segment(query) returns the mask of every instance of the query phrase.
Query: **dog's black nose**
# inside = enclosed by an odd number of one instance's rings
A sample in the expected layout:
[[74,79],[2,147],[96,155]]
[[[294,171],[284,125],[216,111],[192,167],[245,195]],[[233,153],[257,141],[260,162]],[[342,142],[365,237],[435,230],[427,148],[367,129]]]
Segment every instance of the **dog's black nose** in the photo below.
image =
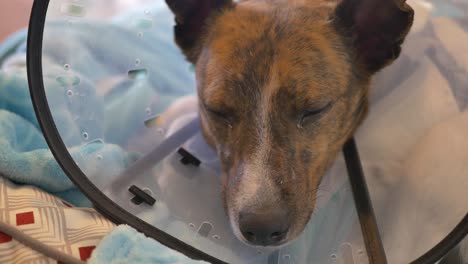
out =
[[279,209],[273,212],[263,213],[241,212],[239,216],[239,228],[245,239],[254,245],[267,246],[273,246],[279,244],[286,236],[288,232],[289,226],[288,216],[287,212]]

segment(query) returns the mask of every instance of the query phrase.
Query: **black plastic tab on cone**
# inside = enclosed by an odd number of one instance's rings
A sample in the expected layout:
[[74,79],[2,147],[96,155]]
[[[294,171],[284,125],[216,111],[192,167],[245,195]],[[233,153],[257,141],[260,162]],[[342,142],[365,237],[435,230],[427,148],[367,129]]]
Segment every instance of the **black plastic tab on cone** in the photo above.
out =
[[137,205],[144,203],[145,203],[152,206],[153,205],[155,204],[156,200],[150,195],[138,187],[134,185],[132,185],[129,189],[129,190],[135,197],[131,199],[132,202]]
[[178,152],[182,157],[182,159],[180,161],[185,165],[193,165],[197,167],[201,164],[201,161],[189,152],[183,148],[179,148]]

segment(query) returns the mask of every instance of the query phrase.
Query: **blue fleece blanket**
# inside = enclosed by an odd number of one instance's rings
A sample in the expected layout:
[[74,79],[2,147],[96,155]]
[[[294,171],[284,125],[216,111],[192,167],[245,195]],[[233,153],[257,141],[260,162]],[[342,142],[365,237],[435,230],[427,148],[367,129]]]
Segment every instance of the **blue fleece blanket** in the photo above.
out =
[[32,184],[80,206],[90,206],[89,202],[75,187],[59,167],[48,148],[37,122],[30,98],[25,65],[25,46],[26,32],[19,32],[0,47],[0,61],[2,65],[0,73],[0,174],[17,183]]
[[[126,103],[132,100],[138,100],[144,105],[146,98],[152,97],[147,91],[143,93],[139,86],[129,82],[112,82],[112,91],[103,96],[96,95],[95,83],[105,77],[128,70],[128,61],[136,59],[125,56],[137,50],[145,60],[164,67],[164,73],[150,75],[146,81],[150,85],[166,91],[163,102],[167,104],[180,95],[193,92],[194,78],[188,64],[173,43],[171,14],[166,10],[154,9],[153,22],[159,30],[145,31],[145,38],[135,38],[132,22],[137,12],[116,18],[112,23],[85,23],[74,25],[74,31],[67,30],[67,23],[47,23],[45,34],[43,56],[44,80],[50,107],[53,109],[58,128],[69,148],[72,156],[78,164],[91,164],[87,160],[96,156],[97,151],[107,158],[101,161],[106,167],[120,170],[135,159],[135,154],[127,153],[118,144],[132,132],[121,125],[125,123],[127,128],[133,128],[134,117],[140,109],[134,109],[136,104]],[[42,134],[35,115],[28,88],[26,66],[26,31],[21,31],[12,36],[0,47],[0,175],[20,184],[29,184],[37,186],[80,207],[90,207],[91,203],[72,183],[61,169],[51,153]],[[122,226],[110,234],[95,251],[91,263],[195,263],[180,254],[159,244],[154,240],[145,238],[130,227]],[[80,87],[86,90],[88,103],[92,102],[94,112],[114,120],[103,124],[96,118],[97,122],[79,126],[88,126],[88,138],[90,142],[99,137],[106,138],[106,142],[83,145],[75,137],[78,123],[69,121],[73,111],[63,98],[63,83],[71,80],[57,78],[64,69],[80,77]],[[73,50],[73,67],[62,64],[70,55],[69,50],[62,48],[67,47]],[[164,104],[157,105],[163,109]],[[117,46],[115,40],[120,40]]]
[[[94,86],[102,79],[128,70],[128,61],[136,60],[125,55],[138,51],[146,61],[163,66],[165,71],[152,73],[145,82],[149,85],[160,88],[159,93],[164,95],[157,107],[163,109],[180,95],[194,92],[194,78],[186,62],[173,42],[170,13],[162,9],[155,17],[158,30],[147,32],[144,39],[134,38],[135,32],[128,28],[133,17],[131,13],[117,19],[112,23],[84,23],[74,26],[72,31],[67,28],[67,24],[59,22],[47,24],[44,37],[43,60],[44,82],[50,108],[63,139],[77,163],[85,165],[90,162],[81,162],[99,150],[102,156],[111,158],[104,160],[106,166],[115,168],[125,166],[135,158],[133,154],[125,153],[118,144],[128,137],[135,125],[135,116],[141,115],[141,109],[135,109],[135,105],[144,104],[152,105],[148,100],[153,96],[146,90],[141,90],[142,82],[135,83],[122,81],[116,82],[105,96],[98,95]],[[9,38],[0,48],[0,136],[0,174],[17,183],[32,184],[67,200],[78,206],[90,206],[89,202],[69,180],[53,158],[44,139],[35,116],[29,93],[26,69],[26,32],[22,31]],[[93,106],[94,122],[83,123],[73,121],[73,110],[63,98],[63,86],[61,82],[74,81],[57,78],[63,70],[62,61],[69,61],[73,56],[73,69],[68,70],[80,78],[80,93],[86,92],[86,103]],[[98,138],[106,138],[106,144],[89,144],[81,146],[81,140],[76,138],[76,130],[86,128],[89,143]],[[139,104],[127,103],[137,99]],[[88,114],[81,109],[82,116]],[[118,46],[114,43],[118,39]],[[105,115],[106,122],[102,122]]]

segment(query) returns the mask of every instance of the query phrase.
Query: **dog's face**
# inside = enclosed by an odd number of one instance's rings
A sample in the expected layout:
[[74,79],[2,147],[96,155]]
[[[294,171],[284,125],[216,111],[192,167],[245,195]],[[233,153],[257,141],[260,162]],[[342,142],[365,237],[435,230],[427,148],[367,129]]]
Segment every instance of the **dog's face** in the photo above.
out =
[[332,1],[311,0],[307,1],[253,0],[234,3],[228,0],[166,0],[176,15],[176,40],[190,61],[196,63],[199,101],[203,132],[207,140],[217,151],[225,173],[224,196],[226,208],[235,234],[244,242],[255,245],[276,246],[289,242],[300,234],[306,225],[314,209],[317,189],[324,174],[345,142],[353,133],[366,114],[368,88],[371,76],[396,58],[400,52],[400,46],[412,23],[412,10],[401,1],[397,3],[392,0],[344,0],[337,4]]

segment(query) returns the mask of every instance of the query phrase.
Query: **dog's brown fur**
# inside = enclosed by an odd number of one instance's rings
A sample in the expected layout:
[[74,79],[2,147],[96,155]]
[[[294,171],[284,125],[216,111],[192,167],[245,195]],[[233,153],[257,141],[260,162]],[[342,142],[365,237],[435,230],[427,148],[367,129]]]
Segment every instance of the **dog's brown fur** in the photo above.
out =
[[368,107],[368,93],[371,76],[397,58],[400,52],[400,47],[411,26],[413,17],[412,9],[401,0],[343,0],[338,3],[331,0],[250,0],[234,3],[229,0],[165,0],[176,16],[176,40],[190,62],[195,63],[202,125],[205,138],[218,152],[225,174],[225,203],[235,233],[241,240],[245,240],[238,230],[239,212],[245,210],[266,215],[280,207],[287,212],[289,224],[288,236],[278,244],[289,242],[302,232],[314,209],[316,193],[322,177],[344,144],[364,118]]

